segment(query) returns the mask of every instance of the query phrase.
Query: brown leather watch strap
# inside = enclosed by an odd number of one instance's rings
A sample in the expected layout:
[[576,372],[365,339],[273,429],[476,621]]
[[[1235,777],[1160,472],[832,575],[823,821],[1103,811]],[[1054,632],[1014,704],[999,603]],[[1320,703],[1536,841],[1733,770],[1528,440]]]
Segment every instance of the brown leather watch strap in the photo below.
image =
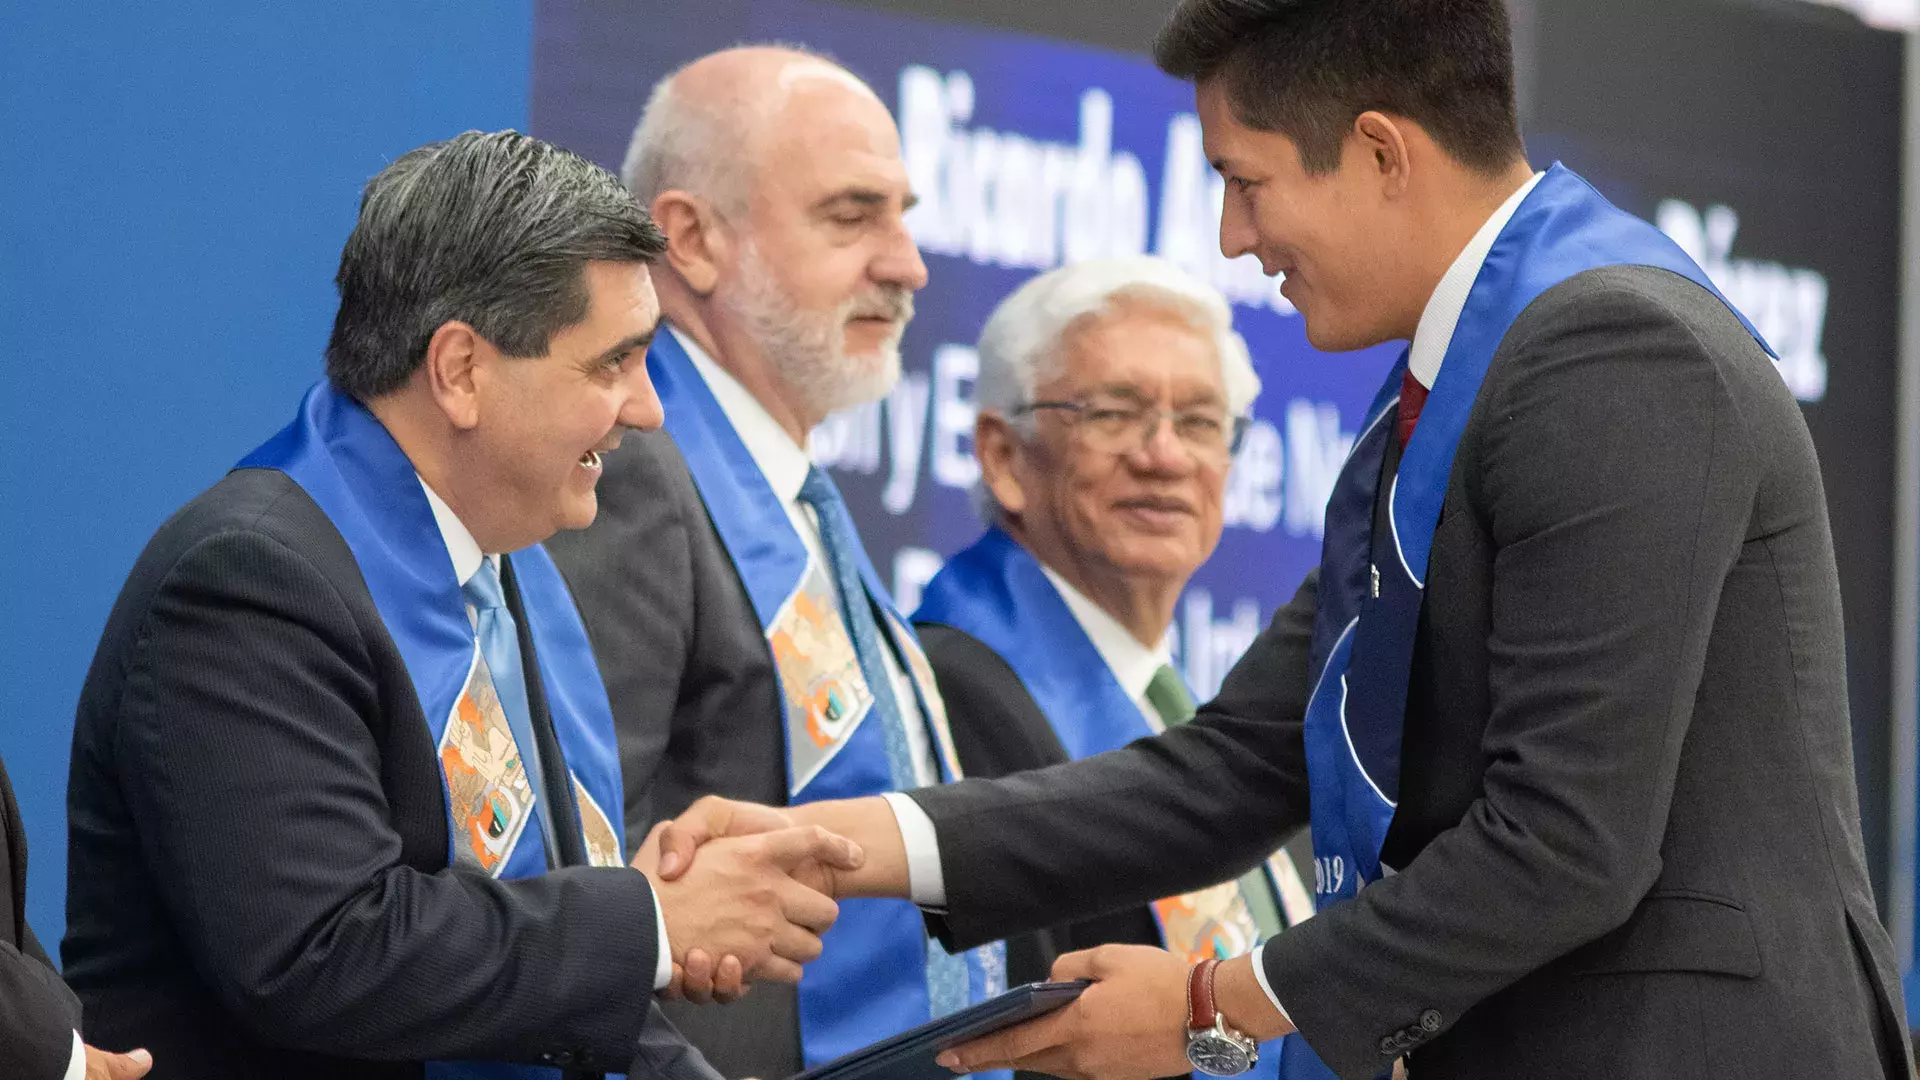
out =
[[1213,1028],[1216,1022],[1216,1012],[1214,994],[1214,982],[1219,960],[1209,958],[1196,963],[1190,972],[1188,985],[1189,1007],[1189,1030],[1201,1030]]

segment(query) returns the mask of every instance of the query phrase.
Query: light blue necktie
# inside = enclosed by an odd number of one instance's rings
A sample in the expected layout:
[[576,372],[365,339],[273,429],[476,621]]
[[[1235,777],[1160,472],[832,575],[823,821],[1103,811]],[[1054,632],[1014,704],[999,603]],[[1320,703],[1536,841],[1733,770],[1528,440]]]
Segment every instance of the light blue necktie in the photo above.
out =
[[507,606],[501,581],[491,559],[483,559],[480,566],[462,588],[467,601],[475,610],[477,639],[495,691],[521,755],[535,803],[548,869],[557,865],[558,849],[537,741],[532,730],[530,708],[516,622]]
[[[874,697],[873,709],[882,726],[891,779],[896,790],[908,790],[921,786],[906,731],[906,719],[884,660],[886,644],[854,553],[860,549],[858,537],[841,496],[827,472],[816,466],[811,468],[798,497],[816,510],[821,537],[863,677]],[[952,955],[930,938],[927,943],[929,992],[934,1018],[944,1017],[968,1005],[969,977],[964,958]]]

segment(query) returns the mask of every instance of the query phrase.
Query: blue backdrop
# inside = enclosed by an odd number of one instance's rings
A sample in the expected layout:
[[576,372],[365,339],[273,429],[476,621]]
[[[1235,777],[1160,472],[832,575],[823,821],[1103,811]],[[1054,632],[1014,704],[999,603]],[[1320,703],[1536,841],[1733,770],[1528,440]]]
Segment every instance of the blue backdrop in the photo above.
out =
[[333,274],[365,180],[406,149],[471,128],[527,127],[530,2],[257,4],[101,5],[7,1],[0,20],[0,187],[10,204],[0,216],[0,499],[5,509],[0,580],[0,748],[23,808],[32,852],[29,917],[49,944],[62,934],[65,867],[64,793],[73,708],[101,626],[127,570],[154,528],[291,416],[300,390],[317,377],[334,307]]

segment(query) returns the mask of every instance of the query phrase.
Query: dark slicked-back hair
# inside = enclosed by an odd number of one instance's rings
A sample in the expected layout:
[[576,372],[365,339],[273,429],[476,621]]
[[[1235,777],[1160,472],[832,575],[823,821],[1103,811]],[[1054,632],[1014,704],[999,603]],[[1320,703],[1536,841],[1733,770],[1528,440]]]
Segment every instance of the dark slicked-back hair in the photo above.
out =
[[1218,79],[1238,120],[1249,127],[1284,134],[1296,144],[1305,170],[1320,175],[1337,169],[1344,140],[1357,116],[1374,109],[1419,123],[1452,158],[1482,173],[1495,173],[1524,155],[1516,114],[1510,27],[1503,0],[1182,0],[1154,43],[1155,62],[1172,76],[1198,82]]
[[342,391],[365,401],[401,388],[424,361],[431,336],[448,321],[463,321],[509,357],[544,356],[555,333],[584,319],[590,306],[583,269],[588,261],[645,262],[665,251],[664,236],[613,174],[572,153],[518,132],[470,133],[418,148],[397,159],[366,185],[357,225],[345,245],[336,279],[341,300],[326,354],[327,377]]

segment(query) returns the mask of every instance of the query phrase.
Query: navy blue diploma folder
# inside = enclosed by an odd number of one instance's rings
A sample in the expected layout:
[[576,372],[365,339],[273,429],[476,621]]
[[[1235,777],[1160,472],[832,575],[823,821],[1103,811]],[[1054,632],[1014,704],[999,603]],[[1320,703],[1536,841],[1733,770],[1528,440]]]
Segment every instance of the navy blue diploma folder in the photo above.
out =
[[934,1062],[942,1051],[1059,1009],[1075,1000],[1089,984],[1089,980],[1057,983],[1034,983],[1015,988],[997,997],[879,1042],[794,1076],[789,1080],[954,1080],[956,1074]]

